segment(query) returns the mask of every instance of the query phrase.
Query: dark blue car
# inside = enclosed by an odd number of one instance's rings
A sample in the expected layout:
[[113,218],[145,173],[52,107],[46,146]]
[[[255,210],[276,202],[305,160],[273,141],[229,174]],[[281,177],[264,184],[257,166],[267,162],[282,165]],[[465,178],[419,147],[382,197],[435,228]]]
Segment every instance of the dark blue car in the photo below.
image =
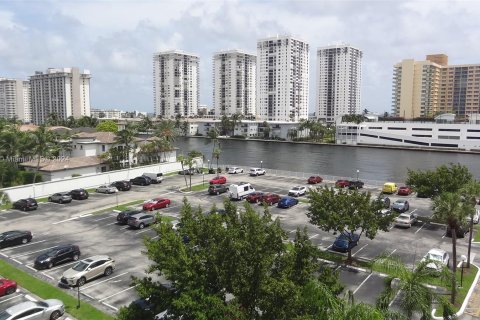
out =
[[351,234],[350,237],[347,234],[343,233],[337,237],[332,246],[332,250],[342,252],[347,252],[351,249],[352,249],[359,244],[358,243],[360,236],[356,234]]
[[289,208],[297,204],[298,204],[299,201],[297,199],[290,197],[282,197],[278,203],[277,207],[278,206],[280,208]]

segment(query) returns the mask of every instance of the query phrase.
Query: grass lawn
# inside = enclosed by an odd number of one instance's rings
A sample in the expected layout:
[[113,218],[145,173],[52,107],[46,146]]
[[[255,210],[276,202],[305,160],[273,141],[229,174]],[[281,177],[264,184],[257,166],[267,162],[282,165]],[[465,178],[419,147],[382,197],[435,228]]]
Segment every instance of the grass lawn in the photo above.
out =
[[[193,185],[192,184],[191,191],[198,191],[207,190],[209,186],[209,183],[207,182],[205,184],[201,184]],[[180,190],[185,192],[187,191],[190,191],[190,188],[183,188]]]
[[3,204],[1,205],[0,206],[0,210],[9,209],[13,208],[12,207],[12,204]]
[[36,201],[40,203],[41,202],[48,202],[48,197],[43,197],[41,198],[36,198]]
[[82,301],[79,309],[76,308],[77,304],[77,299],[60,289],[32,276],[21,270],[2,260],[0,260],[0,269],[3,277],[14,280],[22,287],[43,299],[49,299],[53,298],[61,300],[65,305],[66,312],[78,319],[112,320],[115,318],[97,309],[91,305],[83,301]]
[[480,242],[480,227],[479,225],[475,225],[474,228],[474,233],[475,235],[473,239],[474,242]]

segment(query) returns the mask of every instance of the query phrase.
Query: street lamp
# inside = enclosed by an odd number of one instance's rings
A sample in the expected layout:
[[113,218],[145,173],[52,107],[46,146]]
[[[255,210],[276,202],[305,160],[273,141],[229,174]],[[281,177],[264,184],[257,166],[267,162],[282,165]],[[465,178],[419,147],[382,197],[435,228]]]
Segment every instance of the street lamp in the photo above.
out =
[[464,268],[464,264],[467,259],[468,258],[464,255],[462,255],[461,258],[461,263],[462,261],[461,268],[461,282],[460,287],[463,287],[463,280]]
[[77,304],[76,308],[79,309],[80,307],[80,286],[77,285]]
[[208,158],[207,162],[208,160],[208,168],[210,171],[210,160]]
[[263,161],[260,161],[261,167],[262,170],[263,168]]
[[357,176],[356,175],[357,179],[355,180],[359,181],[359,171],[357,168],[356,172]]

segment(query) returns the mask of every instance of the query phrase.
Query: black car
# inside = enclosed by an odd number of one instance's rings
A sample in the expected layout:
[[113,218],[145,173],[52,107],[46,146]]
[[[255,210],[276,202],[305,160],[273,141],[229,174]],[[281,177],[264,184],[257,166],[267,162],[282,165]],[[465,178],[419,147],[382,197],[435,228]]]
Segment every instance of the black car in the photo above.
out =
[[79,200],[83,200],[88,199],[89,195],[88,191],[80,188],[81,189],[75,189],[71,191],[70,192],[70,196],[73,198],[71,199]]
[[178,172],[178,174],[183,175],[193,175],[197,173],[201,173],[201,171],[197,168],[194,168],[190,169],[185,169]]
[[348,188],[351,189],[359,189],[363,188],[364,184],[364,182],[357,180],[353,181],[349,181],[349,184]]
[[42,269],[47,268],[49,269],[56,265],[61,264],[68,261],[77,261],[79,258],[81,253],[79,247],[75,245],[67,244],[69,245],[61,245],[50,249],[39,256],[35,259],[34,264],[35,269]]
[[22,199],[17,201],[13,203],[13,208],[16,209],[22,210],[24,211],[35,210],[38,208],[38,204],[36,200],[32,198],[28,198],[26,199]]
[[31,241],[32,239],[32,234],[30,231],[26,231],[14,230],[13,231],[9,231],[1,233],[0,234],[0,248],[2,248],[14,245],[21,244],[25,244]]
[[[467,233],[469,232],[469,228],[467,224],[461,224],[456,227],[456,238],[464,238]],[[445,236],[448,237],[452,237],[452,229],[447,225],[446,233]]]
[[208,189],[208,193],[212,195],[217,195],[221,193],[224,193],[228,191],[228,187],[222,184],[212,184],[214,185],[210,185]]
[[143,212],[140,210],[126,210],[128,211],[123,211],[118,214],[116,219],[119,224],[127,224],[130,217],[134,215]]
[[151,184],[151,179],[145,176],[139,176],[132,179],[130,180],[131,184],[135,185],[146,186]]
[[132,185],[130,181],[123,180],[121,181],[116,181],[111,184],[111,185],[116,187],[119,191],[129,191],[131,189],[131,185]]

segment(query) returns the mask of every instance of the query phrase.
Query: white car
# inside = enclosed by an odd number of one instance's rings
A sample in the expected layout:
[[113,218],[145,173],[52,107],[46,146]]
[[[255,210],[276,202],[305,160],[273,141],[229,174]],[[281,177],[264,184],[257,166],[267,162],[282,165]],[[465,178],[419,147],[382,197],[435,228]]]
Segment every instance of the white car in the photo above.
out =
[[267,172],[263,169],[259,168],[251,168],[249,172],[250,176],[252,176],[265,175],[266,173]]
[[229,167],[228,173],[230,174],[234,174],[243,173],[244,171],[244,170],[238,167],[231,167],[230,169]]
[[[473,222],[474,224],[478,224],[479,223],[480,215],[480,209],[476,209],[476,211],[473,216]],[[468,223],[470,222],[470,216],[466,216],[468,217],[466,218]]]
[[62,301],[55,299],[48,299],[43,301],[34,301],[36,302],[29,301],[20,303],[12,306],[3,311],[0,312],[0,319],[5,320],[20,320],[24,319],[47,320],[55,320],[60,318],[65,312],[64,305]]
[[417,222],[417,215],[409,213],[401,213],[394,221],[394,225],[398,227],[405,227],[409,228],[414,224]]
[[445,250],[439,249],[431,249],[422,259],[421,261],[431,260],[432,262],[427,264],[427,268],[432,269],[439,271],[439,270],[442,264],[443,265],[447,267],[449,266],[449,255]]
[[304,186],[296,186],[289,190],[288,195],[291,196],[298,197],[306,194],[307,188]]
[[96,192],[101,193],[111,194],[114,193],[118,192],[118,190],[115,186],[109,185],[111,186],[106,185],[102,185],[96,188]]

